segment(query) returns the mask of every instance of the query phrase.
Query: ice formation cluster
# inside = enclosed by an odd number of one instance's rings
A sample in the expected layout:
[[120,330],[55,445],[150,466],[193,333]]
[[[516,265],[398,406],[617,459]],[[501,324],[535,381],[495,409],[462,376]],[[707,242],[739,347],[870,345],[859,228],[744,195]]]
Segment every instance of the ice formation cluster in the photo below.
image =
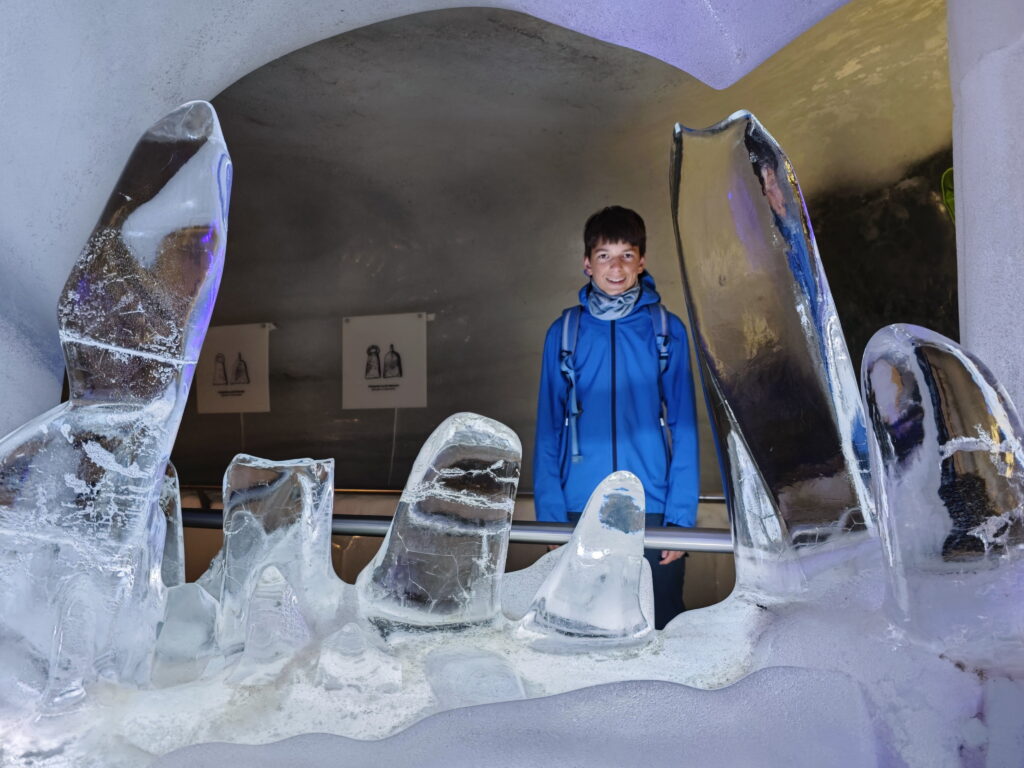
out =
[[720,451],[737,561],[737,588],[723,604],[681,614],[662,631],[654,630],[650,566],[643,557],[644,491],[634,474],[614,471],[596,488],[570,542],[521,572],[504,573],[522,451],[516,433],[486,417],[461,412],[445,420],[426,441],[413,467],[384,544],[353,586],[339,580],[330,564],[334,461],[236,456],[224,474],[224,544],[205,575],[186,584],[178,480],[168,458],[215,296],[223,261],[231,163],[212,107],[192,101],[157,123],[142,137],[66,285],[58,310],[71,400],[0,440],[0,764],[16,766],[426,765],[645,764],[655,759],[709,765],[1003,766],[1019,764],[1024,747],[1024,611],[1021,607],[1024,539],[1021,427],[1013,405],[983,364],[953,342],[912,325],[885,327],[867,345],[859,390],[795,175],[780,147],[750,114],[739,113],[703,132],[676,127],[671,192],[692,331]]

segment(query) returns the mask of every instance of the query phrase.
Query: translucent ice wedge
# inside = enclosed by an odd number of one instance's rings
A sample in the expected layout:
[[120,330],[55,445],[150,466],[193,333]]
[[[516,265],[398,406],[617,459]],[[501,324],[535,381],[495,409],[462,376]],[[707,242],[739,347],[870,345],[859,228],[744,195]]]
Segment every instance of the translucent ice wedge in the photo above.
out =
[[248,608],[259,574],[269,565],[275,565],[297,594],[303,615],[315,625],[332,619],[337,606],[340,582],[334,572],[330,557],[331,518],[333,511],[333,460],[301,459],[276,463],[241,453],[233,459],[224,476],[224,546],[211,570],[218,575],[219,589],[220,615],[218,635],[222,650],[229,654],[241,650],[245,640]]
[[[204,102],[190,102],[153,125],[136,146],[99,221],[67,281],[57,310],[70,387],[70,400],[0,440],[0,618],[5,632],[24,638],[44,659],[50,656],[50,703],[80,698],[67,687],[74,678],[83,686],[100,673],[125,682],[145,682],[164,594],[160,573],[166,523],[157,506],[166,466],[220,280],[224,253],[231,164],[213,107]],[[50,654],[52,638],[58,638],[54,655]]]
[[516,433],[499,423],[473,413],[458,413],[445,420],[426,441],[414,464],[387,536],[375,559],[360,573],[356,583],[363,615],[385,628],[392,623],[406,627],[440,627],[488,622],[496,618],[500,608],[500,580],[503,573],[521,460],[521,445]]
[[285,666],[307,645],[311,638],[311,632],[300,608],[296,593],[277,565],[267,565],[259,574],[245,613],[247,620],[243,654],[229,677],[230,682],[246,685],[263,685],[276,680]]
[[616,472],[604,479],[591,496],[570,540],[562,549],[558,562],[538,591],[530,608],[520,621],[514,633],[538,650],[568,652],[636,645],[647,641],[654,627],[652,586],[650,568],[643,556],[645,501],[642,483],[630,472]]
[[402,681],[402,668],[400,662],[371,643],[356,623],[350,622],[326,638],[321,645],[317,673],[317,683],[329,690],[350,689],[361,694],[370,694],[374,692],[393,693],[400,689]]
[[166,525],[165,541],[162,558],[161,575],[164,584],[167,588],[185,583],[185,564],[183,531],[179,482],[175,466],[168,462],[158,504]]
[[947,337],[914,325],[891,325],[874,334],[864,353],[861,378],[873,428],[873,456],[883,541],[889,565],[891,593],[898,617],[918,636],[969,645],[968,653],[994,655],[985,665],[999,667],[999,654],[992,650],[1001,643],[1017,648],[1024,633],[1024,614],[1019,591],[1024,579],[1024,452],[1021,447],[1021,426],[1014,405],[984,364]]
[[526,698],[523,682],[507,660],[498,654],[469,646],[447,646],[433,651],[425,658],[426,677],[437,700],[437,709],[444,710]]
[[672,207],[690,316],[705,391],[717,436],[736,549],[738,587],[785,593],[802,588],[823,545],[831,548],[862,539],[847,535],[872,524],[865,424],[856,380],[795,173],[783,151],[750,113],[740,112],[703,131],[676,126],[672,168]]

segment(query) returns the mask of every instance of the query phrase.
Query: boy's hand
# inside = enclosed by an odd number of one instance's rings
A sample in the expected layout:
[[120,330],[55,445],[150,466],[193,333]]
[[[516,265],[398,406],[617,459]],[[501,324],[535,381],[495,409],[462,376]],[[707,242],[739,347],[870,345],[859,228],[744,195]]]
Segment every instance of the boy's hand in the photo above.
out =
[[666,565],[682,558],[686,553],[682,551],[662,550],[661,555],[662,559],[659,562],[660,565]]

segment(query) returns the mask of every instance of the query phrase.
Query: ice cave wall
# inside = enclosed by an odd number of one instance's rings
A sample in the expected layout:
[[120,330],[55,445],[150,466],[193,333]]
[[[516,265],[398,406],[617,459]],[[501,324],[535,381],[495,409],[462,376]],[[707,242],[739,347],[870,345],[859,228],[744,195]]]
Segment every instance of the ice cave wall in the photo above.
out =
[[[58,401],[62,367],[51,308],[126,154],[146,126],[178,104],[195,98],[210,98],[249,71],[292,50],[357,27],[406,14],[455,6],[451,0],[392,0],[384,4],[364,0],[299,2],[283,0],[254,7],[239,0],[176,0],[142,8],[126,0],[75,4],[18,0],[5,6],[0,41],[5,66],[0,71],[0,102],[9,108],[0,129],[0,145],[5,148],[4,174],[0,175],[0,333],[4,341],[0,354],[0,435]],[[724,87],[754,67],[809,26],[843,4],[843,0],[821,0],[797,5],[781,0],[742,3],[644,0],[641,7],[610,0],[566,4],[555,0],[500,0],[477,4],[524,12],[605,40],[662,58],[715,86]]]

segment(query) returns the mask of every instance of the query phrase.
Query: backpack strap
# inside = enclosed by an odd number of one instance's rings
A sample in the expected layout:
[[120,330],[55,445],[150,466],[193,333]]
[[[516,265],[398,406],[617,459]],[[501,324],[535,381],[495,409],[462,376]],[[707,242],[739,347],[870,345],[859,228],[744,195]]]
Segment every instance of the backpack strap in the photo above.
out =
[[662,303],[656,305],[650,304],[647,308],[652,324],[658,356],[659,370],[658,382],[660,403],[660,421],[667,452],[670,458],[672,453],[672,445],[671,438],[667,423],[667,406],[664,389],[663,378],[668,366],[670,358],[670,337],[668,325],[668,313]]
[[581,460],[577,423],[577,419],[582,410],[577,395],[576,377],[574,366],[574,354],[578,336],[580,319],[582,308],[580,304],[562,311],[562,329],[559,359],[560,370],[568,385],[565,419],[565,426],[569,429],[572,459],[576,463]]

